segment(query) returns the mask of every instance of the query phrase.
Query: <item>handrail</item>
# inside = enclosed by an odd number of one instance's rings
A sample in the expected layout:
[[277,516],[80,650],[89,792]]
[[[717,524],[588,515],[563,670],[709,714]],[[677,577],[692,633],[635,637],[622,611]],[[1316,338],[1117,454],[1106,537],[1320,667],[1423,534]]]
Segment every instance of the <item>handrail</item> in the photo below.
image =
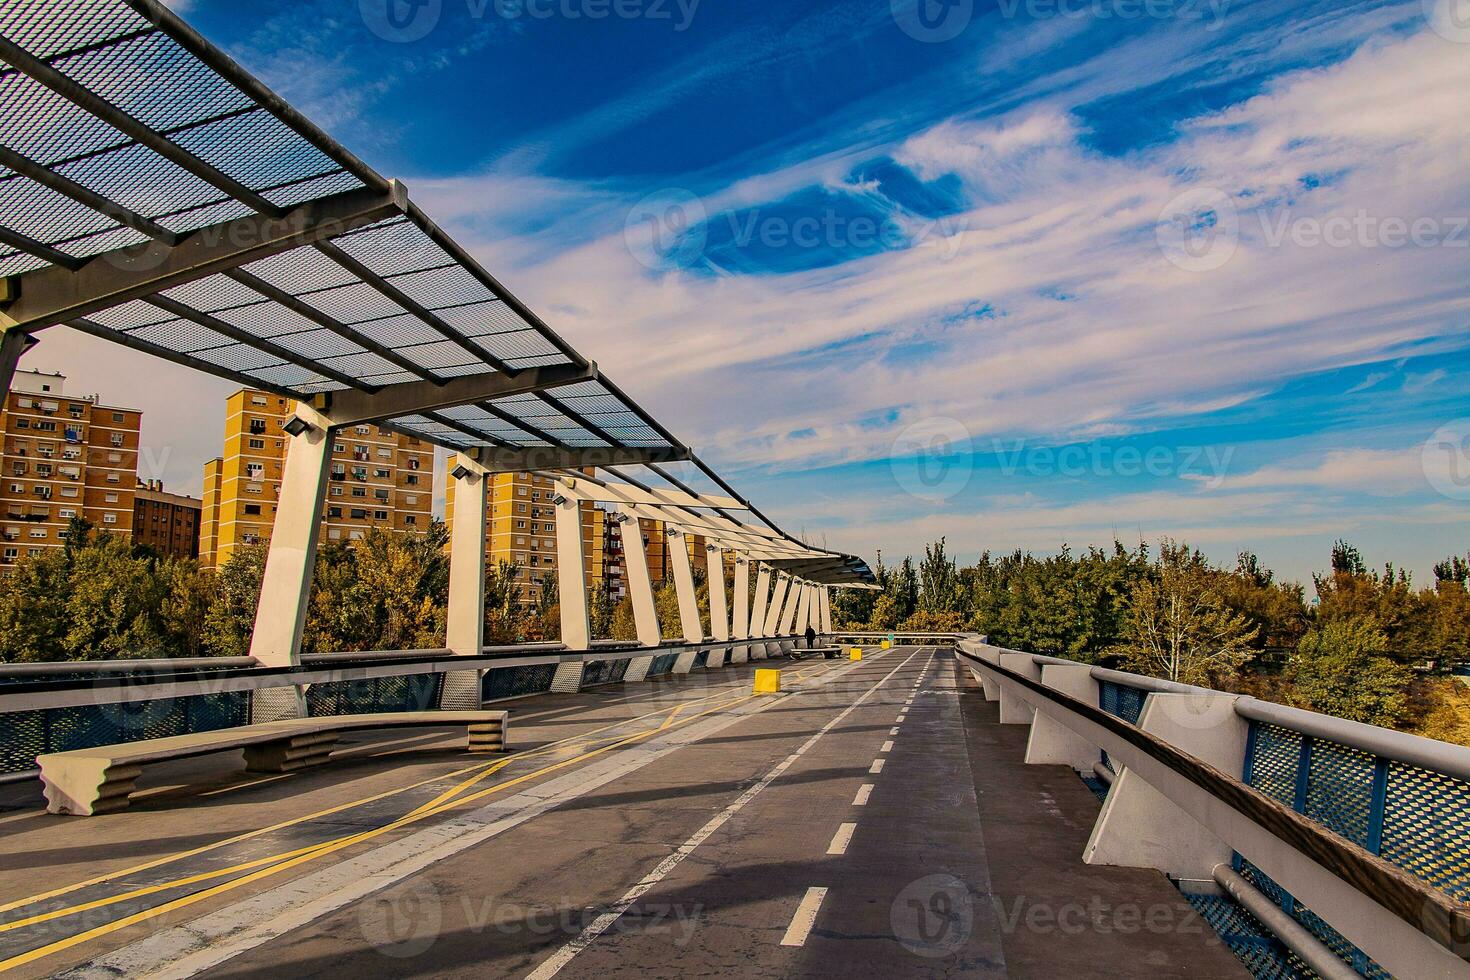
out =
[[1457,900],[1252,787],[1130,723],[1088,703],[999,664],[989,662],[962,648],[959,653],[1009,682],[1076,715],[1151,757],[1327,870],[1429,938],[1464,959],[1470,957],[1464,938],[1470,937],[1470,905]]
[[[1440,772],[1470,782],[1470,748],[1264,700],[1241,694],[1234,703],[1236,714],[1248,720],[1278,726],[1408,765]],[[1172,693],[1218,695],[1224,692],[1123,671],[1093,666],[1090,673],[1094,679],[1139,690]],[[1032,660],[1039,664],[1075,665],[1080,661],[1035,654]],[[1015,650],[993,647],[1002,653],[1023,653]]]

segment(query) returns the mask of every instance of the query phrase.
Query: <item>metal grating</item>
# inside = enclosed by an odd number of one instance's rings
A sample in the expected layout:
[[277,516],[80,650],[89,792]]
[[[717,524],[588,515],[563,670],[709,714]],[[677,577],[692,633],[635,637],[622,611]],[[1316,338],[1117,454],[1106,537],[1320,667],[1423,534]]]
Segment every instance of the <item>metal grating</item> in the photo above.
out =
[[1188,901],[1257,980],[1315,980],[1317,974],[1307,967],[1247,910],[1226,896],[1185,895]]
[[230,692],[205,695],[53,709],[0,713],[0,773],[26,772],[36,768],[35,758],[42,754],[167,737],[239,726],[249,723],[249,692]]
[[310,717],[371,713],[427,711],[437,709],[443,682],[443,674],[434,673],[368,678],[308,685],[306,692],[307,712]]
[[625,659],[606,661],[593,661],[585,663],[581,686],[586,687],[594,685],[616,683],[621,682],[626,674],[629,662]]
[[1462,901],[1470,901],[1470,783],[1435,772],[1397,763],[1388,765],[1380,851],[1381,856]]
[[483,700],[489,701],[549,691],[556,668],[555,663],[493,669],[485,672],[482,684]]
[[[1236,857],[1237,872],[1270,900],[1292,916],[1319,940],[1362,976],[1377,980],[1393,980],[1391,975],[1316,915],[1304,906],[1261,870],[1249,862]],[[1292,954],[1291,959],[1292,966],[1309,977],[1316,975]]]
[[1108,681],[1103,681],[1099,683],[1100,693],[1100,706],[1102,710],[1135,725],[1141,715],[1148,692],[1141,689],[1129,687]]

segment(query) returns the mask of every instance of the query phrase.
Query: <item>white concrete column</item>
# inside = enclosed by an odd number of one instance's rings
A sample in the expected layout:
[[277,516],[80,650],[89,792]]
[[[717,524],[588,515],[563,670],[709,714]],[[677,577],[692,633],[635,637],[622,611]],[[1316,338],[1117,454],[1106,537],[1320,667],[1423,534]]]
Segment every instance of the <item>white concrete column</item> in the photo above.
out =
[[821,611],[820,615],[821,621],[820,632],[827,636],[833,633],[831,614],[831,587],[824,587],[821,591]]
[[726,641],[731,639],[731,633],[724,570],[723,551],[717,546],[707,545],[707,564],[712,638],[717,641]]
[[[581,505],[577,500],[558,495],[553,498],[556,532],[556,554],[561,640],[568,651],[585,651],[591,648],[590,614],[586,581],[585,554],[582,530]],[[585,668],[584,662],[565,662],[558,665],[550,687],[554,693],[579,691]]]
[[289,444],[249,652],[265,667],[290,667],[300,663],[300,647],[307,613],[334,434],[329,419],[304,404],[297,408],[295,419],[306,426],[296,435],[285,434]]
[[692,571],[692,566],[684,533],[671,528],[666,531],[679,608],[683,638],[690,643],[700,643],[704,639]]
[[750,637],[750,594],[749,561],[745,556],[737,554],[735,560],[733,607],[732,624],[732,639],[743,640]]
[[[1092,864],[1155,868],[1175,878],[1211,880],[1215,866],[1232,862],[1233,849],[1133,771],[1125,767],[1116,776],[1083,855],[1085,863]],[[1195,694],[1149,693],[1137,726],[1227,774],[1242,772],[1249,723],[1235,713],[1236,695],[1203,693]]]
[[633,516],[620,511],[619,516],[626,518],[621,522],[624,559],[628,582],[630,599],[634,615],[637,638],[640,645],[650,647],[658,646],[662,641],[661,633],[640,522]]
[[[1024,688],[1003,677],[998,679],[1000,691],[999,724],[1031,724],[1035,712]],[[998,658],[998,666],[1037,681],[1041,679],[1040,667],[1036,664],[1033,654],[1001,653]]]
[[772,600],[767,612],[762,637],[773,637],[778,634],[787,596],[791,586],[791,576],[784,572],[778,572],[776,578]]
[[[484,647],[487,498],[491,472],[476,461],[461,453],[449,458],[447,469],[454,486],[453,534],[450,547],[450,568],[447,612],[446,646],[455,656],[480,656]],[[475,710],[481,706],[481,671],[477,669],[446,673],[439,707],[449,710]]]
[[568,650],[583,651],[591,649],[591,638],[581,508],[579,501],[557,495],[553,501],[555,512],[557,574],[561,629],[561,640]]
[[[1068,713],[1050,706],[1048,701],[1040,700],[1038,704],[1029,735],[1025,760],[1026,764],[1049,764],[1066,765],[1089,775],[1101,756],[1099,747],[1073,732],[1062,720]],[[1099,685],[1092,675],[1092,666],[1080,664],[1042,664],[1040,678],[1043,685],[1094,706],[1099,703]]]
[[794,634],[801,603],[801,598],[805,594],[804,583],[799,580],[793,579],[788,589],[785,607],[783,611],[778,636],[790,636]]
[[758,572],[749,628],[749,635],[753,638],[763,637],[767,634],[765,626],[769,601],[771,597],[771,585],[772,569],[768,564],[762,563]]
[[810,618],[812,595],[812,589],[809,583],[802,582],[800,588],[797,604],[797,615],[792,627],[791,632],[798,634],[804,634],[806,628]]
[[456,656],[480,656],[483,650],[484,624],[487,502],[490,473],[484,466],[466,456],[458,454],[450,457],[448,464],[450,479],[454,481],[453,532],[451,543],[446,645]]

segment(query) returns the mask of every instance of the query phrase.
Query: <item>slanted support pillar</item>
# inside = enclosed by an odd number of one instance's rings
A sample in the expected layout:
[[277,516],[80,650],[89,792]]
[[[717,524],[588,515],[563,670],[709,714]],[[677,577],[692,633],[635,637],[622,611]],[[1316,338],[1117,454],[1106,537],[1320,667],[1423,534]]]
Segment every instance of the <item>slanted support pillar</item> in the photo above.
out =
[[731,632],[725,581],[723,551],[715,546],[707,546],[708,583],[710,596],[711,636],[715,641],[726,641],[731,639]]
[[779,637],[780,626],[791,585],[791,578],[789,574],[784,572],[778,572],[772,599],[765,622],[763,636],[769,638]]
[[768,635],[765,627],[772,586],[771,582],[772,572],[770,565],[762,563],[757,574],[754,602],[752,607],[749,634],[753,638],[759,638]]
[[791,632],[799,635],[804,634],[810,620],[812,597],[812,589],[809,583],[802,582],[800,589],[797,605],[797,614]]
[[4,399],[10,392],[14,374],[17,369],[20,358],[35,342],[34,338],[20,329],[6,329],[0,336],[0,386],[0,404],[4,404]]
[[779,635],[788,637],[794,634],[802,599],[805,594],[805,583],[800,580],[793,579],[788,589],[786,603],[783,612]]
[[[1000,695],[999,724],[1028,724],[1032,722],[1035,711],[1023,688],[1003,678],[999,678]],[[998,666],[1037,681],[1041,680],[1041,671],[1032,654],[1000,653],[998,660]]]
[[[590,611],[588,601],[581,507],[580,502],[558,494],[553,498],[556,532],[556,555],[561,641],[568,651],[586,651],[591,649]],[[552,691],[569,692],[579,690],[585,664],[579,661],[559,664],[552,683]]]
[[[732,627],[732,640],[747,640],[750,635],[750,590],[749,559],[737,553],[735,558]],[[745,663],[749,658],[750,645],[739,645],[731,650],[731,663]]]
[[[657,647],[662,643],[662,638],[640,521],[635,517],[620,509],[614,518],[619,521],[622,532],[624,560],[627,575],[630,601],[632,606],[638,643],[645,647]],[[645,679],[654,659],[651,655],[631,659],[624,681],[635,682]]]
[[[688,546],[683,532],[673,528],[665,529],[678,602],[683,639],[690,644],[702,643],[704,639]],[[678,655],[673,671],[676,674],[688,674],[692,669],[696,654],[687,651]]]
[[820,617],[821,621],[820,632],[825,636],[831,636],[833,632],[831,614],[831,587],[823,587],[820,594],[821,602]]
[[[448,460],[449,477],[454,482],[453,526],[455,530],[451,539],[449,589],[447,612],[446,646],[455,656],[480,656],[484,648],[487,496],[492,473],[477,461],[463,454],[457,454]],[[440,705],[445,710],[474,710],[481,707],[481,671],[477,669],[446,673]]]
[[[329,419],[305,404],[298,406],[292,425],[301,424],[298,434],[286,434],[289,441],[282,483],[260,593],[249,654],[266,667],[285,667],[298,665],[311,587],[333,439],[333,428]],[[305,716],[305,702],[298,687],[261,689],[252,696],[252,723]]]

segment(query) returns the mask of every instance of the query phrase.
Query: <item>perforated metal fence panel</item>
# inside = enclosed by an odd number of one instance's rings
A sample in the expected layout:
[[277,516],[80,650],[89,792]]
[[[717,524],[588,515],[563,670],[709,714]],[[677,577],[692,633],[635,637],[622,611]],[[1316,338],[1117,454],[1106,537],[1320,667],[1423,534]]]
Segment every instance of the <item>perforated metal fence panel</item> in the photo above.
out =
[[492,669],[485,673],[482,686],[483,697],[486,701],[549,691],[556,668],[555,664],[535,665]]
[[353,714],[407,712],[437,709],[443,681],[443,674],[416,674],[404,676],[380,677],[309,685],[306,692],[307,712],[311,717]]
[[584,687],[592,685],[614,683],[622,681],[627,672],[629,661],[625,659],[606,661],[593,661],[585,664],[582,683]]
[[651,666],[648,672],[648,676],[663,674],[667,674],[671,672],[677,660],[677,654],[664,654],[655,657]]
[[6,713],[0,715],[0,774],[34,770],[37,755],[229,728],[249,723],[249,692],[230,692],[175,698]]

